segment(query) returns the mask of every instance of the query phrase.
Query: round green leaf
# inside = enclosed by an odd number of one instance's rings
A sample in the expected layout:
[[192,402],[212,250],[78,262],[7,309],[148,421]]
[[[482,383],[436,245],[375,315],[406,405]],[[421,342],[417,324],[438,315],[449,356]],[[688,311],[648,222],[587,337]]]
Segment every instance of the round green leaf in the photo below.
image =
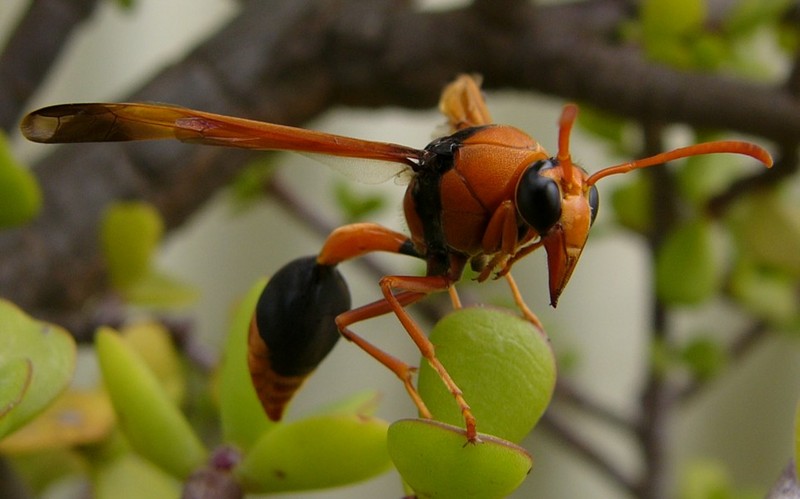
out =
[[42,202],[42,194],[36,179],[30,171],[18,163],[12,155],[5,134],[0,131],[0,228],[20,225],[30,220],[39,212]]
[[510,442],[481,434],[481,442],[467,445],[464,430],[448,425],[429,420],[400,420],[390,426],[388,434],[388,447],[391,458],[403,478],[420,498],[454,499],[475,498],[486,499],[506,497],[520,485],[532,467],[532,457],[523,449]]
[[[479,431],[517,442],[530,432],[548,405],[553,392],[556,376],[556,364],[548,339],[529,322],[504,310],[472,307],[457,310],[440,321],[429,334],[436,349],[436,355],[461,389],[477,420]],[[463,427],[463,417],[450,392],[446,389],[435,371],[424,360],[420,367],[418,383],[419,391],[435,420]]]
[[22,400],[30,385],[33,368],[30,359],[26,358],[16,358],[0,364],[0,419],[14,409]]
[[250,322],[258,299],[266,283],[266,279],[261,279],[249,290],[236,309],[228,334],[221,362],[219,376],[219,394],[222,430],[225,442],[232,443],[245,450],[251,447],[260,435],[275,424],[268,419],[258,399],[249,373],[247,361],[247,341]]
[[97,333],[95,341],[98,358],[104,381],[122,429],[133,449],[147,459],[179,479],[184,479],[204,462],[206,454],[204,447],[184,417],[161,386],[158,380],[139,355],[113,330],[104,328]]
[[76,352],[74,340],[65,330],[53,325],[34,320],[14,305],[4,300],[0,300],[0,374],[2,378],[0,384],[0,437],[17,429],[42,411],[65,389],[71,378],[74,369]]
[[163,234],[163,222],[159,213],[151,204],[140,202],[120,202],[110,206],[105,213],[101,228],[101,242],[111,280],[115,287],[123,289],[134,284],[149,273],[153,254]]
[[720,287],[720,266],[717,258],[715,257],[710,224],[705,220],[697,219],[680,226],[668,235],[657,255],[656,266],[656,289],[659,296],[665,303],[677,305],[697,304],[711,297]]
[[390,463],[386,448],[386,434],[388,425],[385,421],[368,416],[346,415],[332,415],[315,417],[278,425],[261,437],[250,450],[235,471],[245,491],[255,493],[307,490],[339,486],[368,479],[389,469]]

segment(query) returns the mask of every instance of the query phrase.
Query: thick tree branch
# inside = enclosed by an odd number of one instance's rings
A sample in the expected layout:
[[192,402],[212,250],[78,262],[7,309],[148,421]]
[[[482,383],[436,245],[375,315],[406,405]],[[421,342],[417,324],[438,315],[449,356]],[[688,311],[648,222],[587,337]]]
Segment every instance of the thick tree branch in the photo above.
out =
[[16,127],[16,122],[32,93],[36,90],[58,55],[66,40],[77,26],[91,14],[98,3],[98,0],[31,0],[26,11],[7,42],[0,59],[0,126],[3,130],[10,131]]
[[[524,2],[505,1],[514,16],[487,15],[487,2],[476,2],[473,7],[443,12],[418,12],[408,2],[387,0],[258,0],[243,3],[241,14],[175,66],[168,67],[130,99],[169,102],[225,113],[296,125],[335,105],[433,107],[442,85],[459,72],[483,72],[487,88],[514,87],[580,100],[615,113],[641,120],[664,123],[683,122],[702,127],[725,128],[756,135],[782,143],[793,143],[800,135],[800,105],[781,88],[721,77],[680,72],[646,62],[636,50],[613,41],[620,23],[632,14],[628,1],[604,0],[539,8]],[[43,214],[31,227],[0,233],[0,293],[37,315],[68,323],[68,312],[80,310],[87,298],[101,294],[106,288],[104,269],[96,248],[96,226],[106,203],[119,198],[141,198],[153,201],[161,210],[170,228],[177,227],[235,174],[251,155],[242,151],[163,143],[142,145],[68,146],[41,162],[35,169],[45,192],[46,206]],[[41,28],[31,43],[41,50],[51,30]]]

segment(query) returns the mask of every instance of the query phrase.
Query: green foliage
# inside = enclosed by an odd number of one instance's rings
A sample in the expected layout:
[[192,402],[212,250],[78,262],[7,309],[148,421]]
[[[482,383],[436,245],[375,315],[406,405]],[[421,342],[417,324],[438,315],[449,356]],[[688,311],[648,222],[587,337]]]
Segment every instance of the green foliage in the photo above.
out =
[[184,479],[205,462],[206,451],[196,434],[142,358],[113,330],[105,328],[98,331],[95,342],[98,358],[106,387],[126,438],[136,452],[179,479]]
[[675,305],[696,305],[710,298],[718,291],[721,281],[721,267],[715,254],[710,224],[707,220],[696,219],[689,221],[678,227],[669,234],[657,254],[656,267],[656,290],[659,296],[665,303]]
[[751,35],[754,31],[768,24],[775,24],[781,21],[782,16],[792,4],[791,0],[738,0],[731,12],[724,21],[724,31],[734,37],[743,37]]
[[230,186],[234,201],[237,207],[246,208],[256,201],[263,199],[265,192],[265,186],[268,185],[275,170],[275,154],[265,154],[252,161],[240,172],[239,172]]
[[619,224],[635,232],[643,234],[648,232],[652,224],[652,187],[647,176],[643,175],[632,174],[627,176],[623,184],[615,188],[612,192],[610,205]]
[[776,270],[795,278],[800,277],[800,244],[800,206],[790,192],[777,191],[760,193],[751,195],[739,202],[731,211],[728,217],[728,223],[733,235],[737,249],[742,257],[750,260],[756,265]]
[[[504,310],[472,307],[458,310],[445,317],[432,330],[429,337],[436,347],[437,356],[461,389],[477,420],[479,431],[518,443],[535,425],[548,405],[554,389],[556,377],[555,359],[548,339],[529,322]],[[424,360],[420,368],[418,382],[420,394],[436,420],[463,427],[463,418],[450,392],[446,389],[435,371]]]
[[246,490],[259,493],[285,491],[295,491],[334,487],[367,479],[388,470],[390,463],[386,448],[387,422],[364,413],[321,415],[278,425],[268,431],[257,440],[235,471]]
[[10,145],[4,133],[0,132],[0,228],[18,226],[28,222],[39,213],[42,203],[42,193],[34,175],[26,168],[17,162],[11,153]]
[[706,460],[695,460],[687,466],[681,481],[679,499],[758,499],[763,497],[763,493],[737,490],[734,486],[727,470],[718,462]]
[[795,441],[794,450],[794,460],[796,468],[795,472],[795,476],[800,477],[800,402],[798,402],[795,413],[794,434]]
[[156,307],[172,307],[187,304],[196,298],[194,290],[158,272],[153,266],[153,261],[164,232],[163,220],[154,206],[144,202],[118,202],[108,208],[101,223],[100,240],[112,285],[131,303]]
[[266,279],[261,279],[251,287],[235,310],[225,346],[219,370],[218,385],[221,425],[225,441],[235,445],[242,450],[248,450],[260,435],[276,424],[269,420],[261,406],[251,380],[247,364],[247,335],[252,315],[259,297],[266,283]]
[[689,369],[695,379],[699,381],[705,381],[718,375],[727,364],[728,358],[727,352],[719,342],[711,338],[700,336],[696,336],[689,341],[682,349],[680,353],[681,360]]
[[0,300],[0,439],[18,429],[44,410],[63,391],[70,381],[75,366],[76,354],[74,341],[68,332],[56,326],[34,320],[12,304],[4,300]]
[[92,474],[93,498],[98,499],[144,499],[161,498],[165,499],[180,497],[180,483],[150,463],[134,454],[126,453],[98,463]]
[[730,279],[730,289],[731,295],[744,309],[778,327],[787,326],[800,315],[800,305],[797,299],[797,281],[787,274],[771,268],[758,265],[746,258],[740,258]]
[[349,182],[336,182],[334,188],[334,192],[337,203],[344,215],[344,220],[349,223],[361,220],[379,211],[385,207],[386,201],[383,197],[379,195],[361,192],[361,190],[353,187]]
[[480,443],[466,444],[464,430],[435,421],[425,420],[401,420],[392,424],[389,429],[388,444],[389,452],[395,465],[405,481],[415,492],[419,499],[460,499],[464,498],[487,499],[506,497],[520,485],[532,467],[532,459],[525,449],[495,437],[482,435]]

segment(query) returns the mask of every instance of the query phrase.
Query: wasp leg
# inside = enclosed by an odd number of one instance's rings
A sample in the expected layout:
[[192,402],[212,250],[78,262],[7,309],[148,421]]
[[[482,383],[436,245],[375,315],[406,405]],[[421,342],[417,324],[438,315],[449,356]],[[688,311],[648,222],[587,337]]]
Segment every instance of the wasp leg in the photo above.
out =
[[[476,420],[460,389],[436,356],[434,346],[419,326],[404,308],[403,304],[399,298],[404,293],[423,294],[425,295],[450,288],[453,283],[449,278],[441,276],[387,276],[381,279],[380,284],[385,299],[423,356],[437,373],[447,388],[454,397],[462,413],[464,419],[467,438],[469,442],[477,442]],[[392,290],[399,290],[403,292],[396,294]]]
[[511,291],[514,300],[517,306],[520,310],[525,319],[529,321],[543,333],[544,333],[544,328],[541,322],[535,314],[530,309],[525,302],[514,279],[510,273],[506,273],[504,276],[506,279]]
[[[413,376],[417,369],[379,348],[351,330],[349,325],[393,312],[393,307],[383,299],[343,313],[336,317],[336,323],[342,336],[355,344],[394,373],[403,383],[406,390],[422,417],[430,419],[432,415],[418,393],[413,383]],[[401,307],[409,305],[425,297],[426,293],[399,293],[396,298]]]
[[[431,418],[431,414],[422,400],[413,384],[413,376],[415,369],[399,359],[380,349],[352,331],[349,326],[355,323],[392,312],[396,315],[424,357],[440,377],[445,385],[455,398],[464,418],[468,441],[478,442],[475,419],[459,388],[436,356],[434,347],[422,330],[410,316],[404,307],[421,299],[433,292],[442,291],[451,287],[452,283],[448,278],[437,276],[414,277],[408,276],[388,276],[381,279],[380,285],[385,298],[367,305],[345,312],[337,317],[337,324],[343,336],[357,345],[393,372],[403,383],[412,400],[417,407],[422,417]],[[392,290],[400,290],[396,294]]]
[[317,257],[317,263],[331,266],[336,265],[344,261],[362,256],[367,253],[378,251],[382,251],[407,255],[421,258],[409,237],[403,233],[397,232],[374,223],[355,223],[335,229],[327,238]]
[[452,133],[461,129],[476,126],[486,125],[493,122],[480,89],[481,77],[463,74],[443,90],[439,103],[439,109],[448,119],[448,124]]
[[[400,378],[422,417],[430,418],[431,414],[417,392],[412,380],[415,369],[403,361],[380,349],[351,330],[349,325],[392,312],[396,315],[424,357],[439,375],[448,389],[454,396],[464,417],[468,440],[472,442],[477,441],[476,423],[469,406],[464,399],[461,391],[435,355],[433,344],[404,308],[434,292],[449,290],[453,284],[453,280],[443,276],[408,277],[402,276],[388,276],[381,279],[380,284],[384,299],[339,314],[336,318],[336,324],[341,334],[388,368]],[[335,265],[343,261],[361,256],[372,251],[386,251],[420,257],[408,236],[372,223],[347,225],[335,230],[327,239],[317,258],[319,265]],[[453,304],[460,304],[456,294],[450,293]]]

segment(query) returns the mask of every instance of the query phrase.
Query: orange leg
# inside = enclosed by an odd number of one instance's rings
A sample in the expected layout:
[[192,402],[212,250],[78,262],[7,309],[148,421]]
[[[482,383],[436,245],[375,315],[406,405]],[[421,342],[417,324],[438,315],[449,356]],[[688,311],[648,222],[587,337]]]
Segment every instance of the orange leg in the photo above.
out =
[[[460,307],[458,296],[452,288],[453,280],[444,276],[426,276],[420,277],[388,276],[381,279],[380,284],[384,299],[345,312],[336,317],[336,324],[341,334],[391,370],[404,384],[407,391],[423,417],[430,418],[431,414],[420,397],[413,383],[414,368],[396,357],[382,350],[353,331],[350,326],[355,323],[392,312],[396,315],[424,357],[439,375],[448,389],[454,396],[464,416],[468,441],[477,442],[476,422],[460,390],[440,361],[436,358],[433,345],[422,330],[404,308],[434,292],[450,290],[450,297],[455,307]],[[344,226],[332,232],[317,257],[317,262],[322,265],[335,265],[349,259],[355,258],[374,251],[386,251],[419,257],[409,238],[405,235],[372,223],[363,223]]]
[[327,238],[317,257],[317,263],[324,265],[335,265],[347,260],[356,258],[370,252],[381,251],[403,254],[419,257],[411,242],[410,238],[406,235],[373,223],[355,223],[335,229]]
[[[349,325],[392,312],[392,307],[387,301],[382,299],[343,313],[336,317],[336,324],[343,337],[355,344],[394,373],[403,383],[406,390],[414,403],[417,407],[421,416],[427,418],[432,418],[431,414],[422,400],[413,384],[413,376],[417,369],[379,348],[351,330]],[[425,297],[425,293],[400,293],[396,297],[401,306],[407,306]]]
[[452,280],[442,276],[424,276],[420,277],[408,276],[387,276],[381,279],[380,284],[385,299],[420,351],[422,355],[437,373],[447,388],[454,397],[463,415],[468,442],[477,442],[476,420],[471,411],[470,407],[464,398],[461,390],[435,355],[435,348],[423,331],[404,308],[402,302],[397,298],[403,294],[395,295],[392,290],[401,290],[405,292],[426,294],[447,289],[452,285]]
[[[444,367],[435,355],[434,347],[418,324],[413,320],[404,307],[421,299],[431,293],[452,288],[452,282],[444,276],[388,276],[381,279],[380,285],[384,295],[383,299],[341,314],[336,319],[337,325],[344,337],[354,343],[393,372],[402,382],[422,417],[430,418],[431,414],[422,400],[413,384],[413,375],[416,369],[388,353],[380,349],[352,331],[349,326],[355,323],[392,312],[396,315],[424,357],[435,370],[454,397],[464,416],[467,437],[470,442],[477,442],[476,422],[461,391]],[[395,294],[394,290],[400,291]]]
[[538,318],[530,309],[525,302],[514,279],[510,273],[506,273],[504,277],[505,277],[510,288],[514,300],[517,306],[520,310],[523,316],[543,333],[544,333],[544,327]]

